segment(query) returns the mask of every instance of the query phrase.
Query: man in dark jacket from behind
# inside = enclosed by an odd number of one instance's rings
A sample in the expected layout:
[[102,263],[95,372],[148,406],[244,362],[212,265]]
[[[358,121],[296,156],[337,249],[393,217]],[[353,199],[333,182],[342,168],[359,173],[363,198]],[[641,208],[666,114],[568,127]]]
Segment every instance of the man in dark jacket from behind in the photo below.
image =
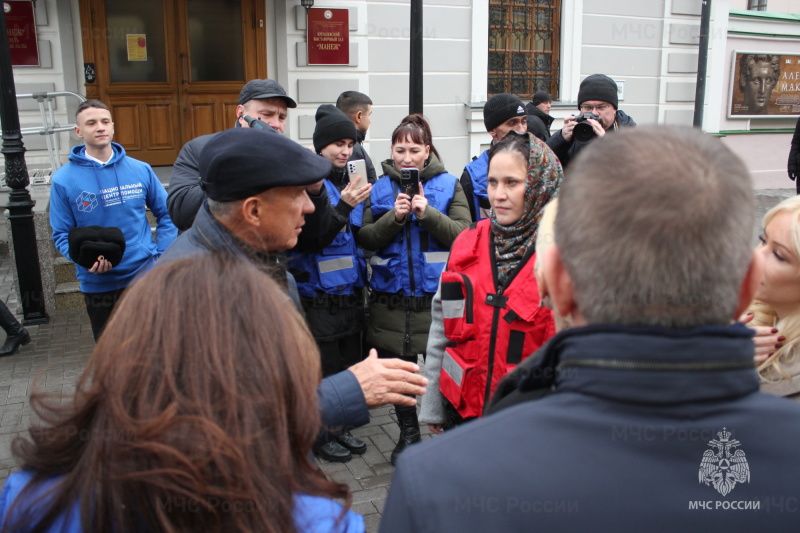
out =
[[572,159],[592,141],[603,136],[609,131],[614,131],[622,127],[635,126],[636,124],[632,118],[618,108],[618,87],[614,80],[603,74],[594,74],[585,78],[580,84],[578,96],[578,102],[579,116],[583,116],[587,113],[594,113],[600,119],[589,118],[585,123],[591,126],[594,135],[589,140],[579,140],[572,134],[578,122],[575,115],[571,115],[565,119],[564,126],[553,134],[546,142],[560,159],[562,166],[565,170]]
[[548,396],[512,406],[408,449],[400,458],[382,517],[381,532],[469,532],[566,531],[665,532],[797,531],[800,524],[797,484],[800,473],[795,444],[800,441],[800,408],[796,403],[759,392],[751,331],[734,321],[750,302],[763,276],[763,258],[749,243],[755,216],[751,179],[744,163],[718,140],[694,129],[649,126],[596,140],[576,159],[560,190],[554,245],[542,250],[543,291],[550,295],[556,313],[571,318],[574,327],[558,334],[543,348],[542,364],[522,377],[519,387],[553,389]]
[[[312,213],[315,208],[306,190],[327,176],[331,168],[329,161],[285,137],[261,130],[241,128],[221,132],[208,141],[199,158],[199,169],[203,177],[201,185],[208,198],[203,204],[193,225],[170,246],[160,259],[162,263],[183,257],[205,253],[220,252],[251,261],[268,272],[287,289],[287,297],[301,310],[295,279],[275,260],[275,254],[294,247],[305,223],[305,215]],[[346,431],[369,422],[368,408],[389,403],[411,405],[416,403],[414,396],[424,394],[425,378],[417,374],[417,365],[394,359],[379,359],[375,353],[365,360],[323,380],[318,390],[323,426],[332,431]],[[257,327],[270,327],[267,323]]]
[[545,142],[550,138],[550,127],[554,119],[550,114],[552,99],[548,92],[540,91],[535,93],[531,102],[526,105],[527,115],[528,132],[533,134],[540,139]]

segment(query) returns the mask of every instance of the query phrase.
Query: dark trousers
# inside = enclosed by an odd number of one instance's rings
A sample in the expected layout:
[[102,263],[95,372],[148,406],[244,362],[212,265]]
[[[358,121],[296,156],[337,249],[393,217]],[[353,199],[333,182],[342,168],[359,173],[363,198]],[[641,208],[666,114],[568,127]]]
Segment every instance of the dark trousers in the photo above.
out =
[[125,288],[112,291],[97,293],[83,293],[84,300],[89,317],[95,342],[97,341],[117,302],[122,295]]
[[362,336],[360,332],[332,341],[323,341],[317,340],[317,344],[320,351],[323,377],[327,377],[334,374],[338,373],[363,360],[363,355],[361,340]]
[[[377,353],[379,358],[397,358],[409,362],[416,364],[418,363],[418,355],[408,356],[403,356],[387,350],[379,348],[376,348]],[[424,361],[424,354],[423,359]]]
[[0,325],[7,335],[16,335],[21,328],[21,325],[5,304],[0,300]]
[[463,418],[453,405],[445,399],[443,399],[445,410],[446,421],[443,425],[443,430],[448,431],[463,424],[477,419],[477,417]]

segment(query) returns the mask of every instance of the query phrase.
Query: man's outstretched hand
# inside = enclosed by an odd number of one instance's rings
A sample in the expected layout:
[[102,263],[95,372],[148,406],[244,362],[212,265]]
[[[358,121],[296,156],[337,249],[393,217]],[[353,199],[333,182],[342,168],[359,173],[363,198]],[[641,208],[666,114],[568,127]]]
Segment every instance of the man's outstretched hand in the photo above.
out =
[[416,396],[425,394],[428,381],[425,377],[417,373],[419,369],[418,365],[397,358],[385,359],[379,359],[375,349],[371,349],[368,358],[348,368],[356,377],[363,391],[368,407],[376,407],[388,404],[410,406],[416,405]]

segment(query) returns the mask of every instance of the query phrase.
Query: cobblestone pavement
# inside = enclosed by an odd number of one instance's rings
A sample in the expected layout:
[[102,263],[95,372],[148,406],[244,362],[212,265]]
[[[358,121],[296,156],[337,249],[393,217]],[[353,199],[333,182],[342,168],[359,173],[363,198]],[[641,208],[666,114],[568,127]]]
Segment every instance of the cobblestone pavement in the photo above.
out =
[[[48,324],[28,327],[32,340],[31,344],[22,348],[18,354],[0,359],[0,482],[4,482],[7,477],[17,466],[10,452],[10,444],[13,438],[27,429],[33,417],[28,398],[35,381],[40,390],[70,394],[94,347],[90,325],[85,310],[68,312],[52,313]],[[399,433],[392,407],[388,406],[371,410],[371,423],[353,431],[353,435],[367,441],[367,452],[345,464],[321,462],[321,467],[332,479],[347,485],[353,493],[353,510],[364,516],[368,532],[376,531],[387,495],[393,471],[389,458]],[[12,311],[20,312],[10,257],[6,246],[0,249],[0,297]],[[760,217],[771,207],[783,199],[794,194],[794,190],[781,190],[758,191],[757,198],[758,220],[753,234],[754,239],[760,229]],[[428,429],[423,428],[423,439],[431,438]]]

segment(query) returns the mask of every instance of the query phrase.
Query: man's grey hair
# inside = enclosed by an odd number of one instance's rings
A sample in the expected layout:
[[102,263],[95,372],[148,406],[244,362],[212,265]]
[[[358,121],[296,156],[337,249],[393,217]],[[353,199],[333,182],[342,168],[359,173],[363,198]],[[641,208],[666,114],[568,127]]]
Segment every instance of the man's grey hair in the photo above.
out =
[[645,126],[612,133],[588,145],[572,163],[561,188],[556,224],[556,242],[573,283],[576,305],[587,322],[683,328],[713,324],[729,324],[734,317],[738,302],[739,290],[751,258],[750,240],[755,218],[754,196],[750,176],[742,161],[717,139],[691,128]]
[[223,220],[230,220],[236,215],[243,201],[244,200],[239,200],[224,202],[217,201],[209,198],[207,200],[210,212],[216,219]]

